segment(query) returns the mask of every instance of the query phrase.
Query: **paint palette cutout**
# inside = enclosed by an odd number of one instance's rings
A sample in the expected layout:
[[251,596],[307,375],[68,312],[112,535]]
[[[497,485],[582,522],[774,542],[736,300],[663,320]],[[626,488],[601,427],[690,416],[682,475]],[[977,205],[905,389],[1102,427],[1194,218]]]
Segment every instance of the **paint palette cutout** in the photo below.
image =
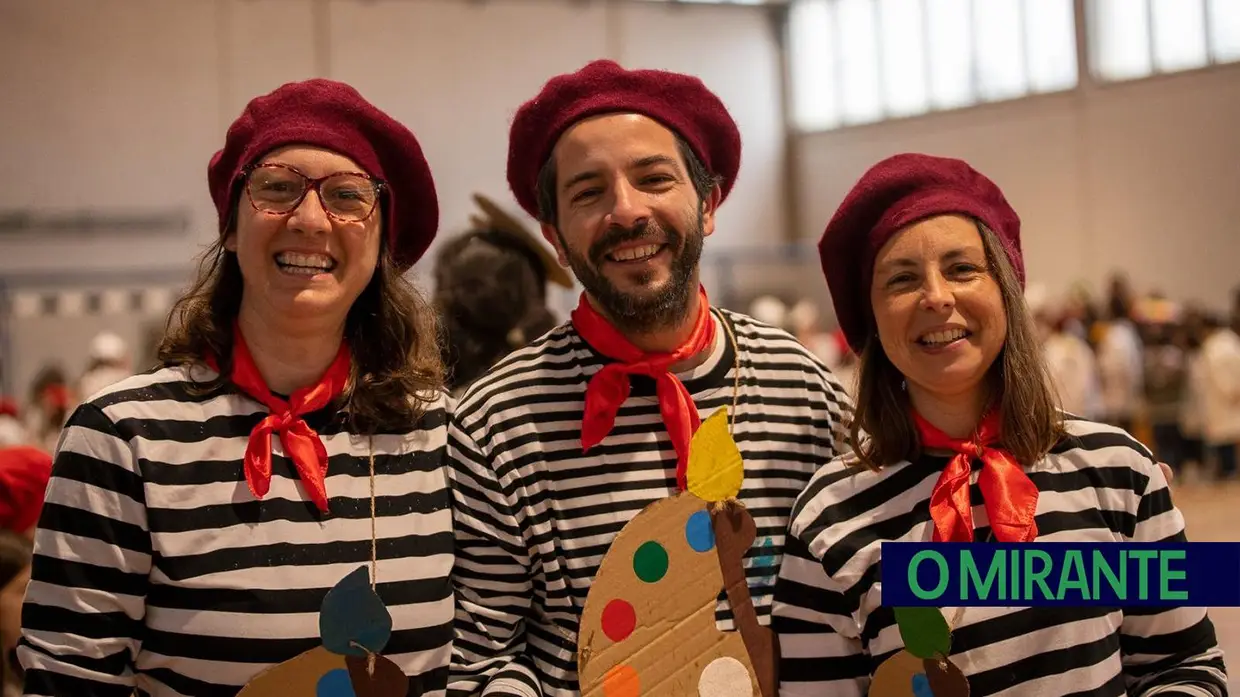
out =
[[950,629],[940,610],[932,607],[893,608],[898,629],[905,647],[882,663],[873,676],[868,694],[872,697],[968,697],[969,685],[966,677],[948,657],[951,643]]
[[966,677],[951,661],[942,657],[926,659],[917,657],[905,650],[901,650],[882,663],[872,677],[868,695],[872,697],[969,697],[969,685]]
[[[704,422],[693,438],[687,470],[688,490],[651,504],[630,521],[612,543],[601,564],[583,610],[579,631],[578,670],[582,697],[775,697],[778,649],[774,634],[758,623],[742,565],[742,558],[754,541],[757,530],[747,510],[735,500],[743,482],[743,463],[727,428],[726,410],[721,409]],[[721,632],[714,622],[719,591],[726,591],[738,631]]]
[[321,645],[259,673],[238,693],[238,697],[409,697],[409,680],[395,663],[380,654],[391,636],[392,619],[379,596],[371,589],[367,566],[362,566],[346,576],[326,594],[321,606],[319,620]]

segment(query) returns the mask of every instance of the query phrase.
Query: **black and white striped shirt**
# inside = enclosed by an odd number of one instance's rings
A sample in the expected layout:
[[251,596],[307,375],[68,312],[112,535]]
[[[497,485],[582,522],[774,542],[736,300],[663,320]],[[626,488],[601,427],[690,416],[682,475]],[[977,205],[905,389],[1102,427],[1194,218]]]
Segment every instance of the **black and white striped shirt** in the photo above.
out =
[[[904,647],[891,609],[881,605],[880,541],[929,541],[933,532],[929,509],[930,494],[949,458],[926,455],[873,473],[839,459],[821,470],[797,502],[776,593],[773,624],[781,639],[781,697],[863,697],[878,664]],[[1213,627],[1203,608],[1054,608],[989,607],[964,609],[952,634],[951,659],[969,678],[971,695],[1017,697],[1193,695],[1200,697],[1226,695],[1227,678]],[[1166,480],[1148,451],[1123,431],[1088,421],[1068,420],[1066,435],[1050,454],[1027,472],[1040,491],[1037,509],[1038,541],[1117,542],[1184,541],[1184,521],[1172,502]],[[981,465],[975,460],[971,491],[977,540],[986,540],[990,532],[977,481]],[[959,609],[942,610],[950,623]]]
[[[324,594],[342,578],[371,560],[370,439],[348,433],[341,414],[325,410],[305,415],[307,423],[320,434],[330,458],[326,481],[331,513],[323,514],[308,499],[278,437],[273,435],[272,483],[263,501],[255,501],[244,479],[242,461],[252,427],[268,414],[265,407],[234,390],[206,398],[189,393],[186,368],[168,368],[124,380],[77,408],[61,437],[36,539],[32,576],[24,609],[20,659],[27,671],[27,694],[63,697],[119,696],[231,696],[260,671],[320,645],[318,614]],[[446,467],[446,416],[441,399],[411,431],[374,434],[378,592],[393,618],[393,632],[382,653],[404,670],[417,694],[444,695],[453,634],[450,572],[453,561],[450,497]],[[195,378],[215,375],[205,368],[196,368]]]
[[[638,376],[609,436],[585,456],[580,441],[585,392],[589,379],[608,361],[586,344],[569,323],[511,355],[470,388],[455,409],[449,436],[457,542],[457,631],[450,694],[521,695],[577,695],[575,646],[579,617],[600,562],[620,529],[647,505],[676,493],[676,456],[660,416],[653,380]],[[734,437],[745,461],[745,480],[740,497],[755,519],[759,534],[746,559],[747,573],[761,623],[769,623],[770,603],[791,505],[814,471],[837,454],[843,419],[851,409],[845,393],[828,371],[788,334],[736,313],[718,312],[734,331],[740,357],[739,407],[735,415]],[[703,419],[733,401],[736,355],[721,324],[715,348],[704,363],[681,376]],[[721,629],[732,629],[725,601],[721,600],[718,616]]]

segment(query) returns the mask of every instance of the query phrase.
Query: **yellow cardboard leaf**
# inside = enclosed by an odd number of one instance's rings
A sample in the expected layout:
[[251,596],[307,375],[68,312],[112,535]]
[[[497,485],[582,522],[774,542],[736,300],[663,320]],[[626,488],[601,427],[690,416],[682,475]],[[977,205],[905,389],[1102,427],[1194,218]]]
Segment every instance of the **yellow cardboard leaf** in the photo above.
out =
[[700,499],[709,502],[719,502],[738,496],[743,482],[744,473],[741,455],[729,432],[726,406],[718,410],[703,422],[691,441],[686,476],[689,491]]

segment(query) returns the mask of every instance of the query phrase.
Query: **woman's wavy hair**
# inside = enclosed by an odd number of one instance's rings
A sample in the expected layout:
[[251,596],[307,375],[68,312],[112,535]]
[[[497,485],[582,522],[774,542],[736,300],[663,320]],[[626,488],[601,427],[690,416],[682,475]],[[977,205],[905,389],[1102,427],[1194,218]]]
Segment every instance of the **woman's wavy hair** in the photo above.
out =
[[[437,321],[430,305],[398,269],[388,250],[387,235],[383,233],[378,264],[371,281],[355,301],[346,318],[345,335],[352,352],[352,367],[344,392],[330,408],[342,411],[354,433],[370,433],[406,429],[416,422],[443,387],[443,370],[437,343]],[[236,254],[224,248],[225,235],[221,235],[202,255],[194,284],[173,306],[156,356],[163,367],[203,364],[208,356],[218,357],[221,377],[196,384],[196,391],[207,395],[222,390],[230,373],[234,323],[242,303],[243,281]],[[235,210],[227,230],[235,229]]]
[[[991,405],[997,403],[1001,413],[1002,433],[1000,444],[1022,465],[1029,466],[1043,458],[1063,435],[1063,421],[1052,382],[1044,362],[1034,323],[1026,306],[1020,282],[997,236],[981,222],[977,222],[986,256],[989,272],[998,284],[1006,316],[1007,332],[1005,343],[987,375]],[[921,448],[916,427],[911,417],[911,403],[903,385],[905,378],[886,356],[876,331],[869,338],[859,358],[857,399],[854,415],[849,427],[849,442],[859,464],[873,470],[917,458]]]

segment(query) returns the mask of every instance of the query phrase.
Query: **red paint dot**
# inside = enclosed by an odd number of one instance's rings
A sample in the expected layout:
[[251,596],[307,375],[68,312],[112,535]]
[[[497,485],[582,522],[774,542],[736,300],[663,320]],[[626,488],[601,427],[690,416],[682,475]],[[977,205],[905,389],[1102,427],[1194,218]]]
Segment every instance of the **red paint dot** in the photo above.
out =
[[627,638],[633,631],[636,625],[636,618],[635,611],[631,604],[621,599],[613,599],[604,608],[601,619],[602,629],[606,636],[614,642],[618,642]]

